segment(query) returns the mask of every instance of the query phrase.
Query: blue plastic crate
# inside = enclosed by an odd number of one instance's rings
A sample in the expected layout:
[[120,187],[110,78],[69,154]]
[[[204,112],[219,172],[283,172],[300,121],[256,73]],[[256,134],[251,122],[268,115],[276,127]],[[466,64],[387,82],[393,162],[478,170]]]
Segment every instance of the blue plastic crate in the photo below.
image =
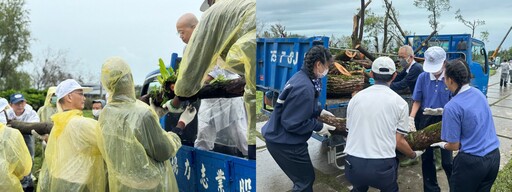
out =
[[[257,38],[257,53],[256,82],[258,89],[266,91],[268,90],[278,92],[282,90],[287,82],[296,72],[300,70],[303,64],[305,55],[309,49],[315,45],[322,45],[328,49],[329,37],[318,36],[320,37],[302,38]],[[326,87],[327,79],[326,77],[322,79],[323,90],[320,96],[321,105],[325,105],[326,95]]]

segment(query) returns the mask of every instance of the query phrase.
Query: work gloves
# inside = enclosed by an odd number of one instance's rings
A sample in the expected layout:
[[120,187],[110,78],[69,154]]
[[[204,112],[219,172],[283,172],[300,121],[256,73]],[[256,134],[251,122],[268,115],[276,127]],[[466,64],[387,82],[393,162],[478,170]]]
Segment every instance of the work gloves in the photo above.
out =
[[323,108],[320,114],[321,116],[324,115],[330,116],[334,116],[332,113],[324,109]]
[[188,105],[181,115],[179,119],[179,122],[183,122],[185,125],[185,126],[189,124],[194,118],[197,112],[197,111],[194,106]]
[[416,130],[414,117],[410,116],[409,117],[409,132],[415,132],[418,130]]
[[422,150],[420,151],[414,151],[415,155],[415,157],[413,158],[410,159],[416,159],[420,157],[425,151],[426,150]]
[[425,108],[423,112],[424,115],[426,115],[439,116],[443,114],[443,108],[434,108],[436,109],[429,108]]
[[172,105],[173,101],[173,99],[172,99],[168,101],[162,105],[163,108],[168,110],[169,112],[174,113],[182,113],[185,109],[183,107],[179,106],[175,107]]
[[439,142],[429,145],[432,147],[439,147],[443,149],[445,149],[445,144],[446,146],[447,142]]
[[317,132],[318,134],[322,136],[326,136],[329,137],[331,135],[329,131],[332,130],[330,131],[337,129],[333,126],[329,125],[325,123],[323,123],[323,126],[321,130]]

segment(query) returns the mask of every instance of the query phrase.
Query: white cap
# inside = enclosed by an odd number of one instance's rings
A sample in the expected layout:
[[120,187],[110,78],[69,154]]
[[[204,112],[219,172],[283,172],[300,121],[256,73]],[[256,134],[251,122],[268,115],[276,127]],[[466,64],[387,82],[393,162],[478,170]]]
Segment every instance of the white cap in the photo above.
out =
[[444,49],[440,47],[436,46],[431,46],[433,47],[430,47],[425,51],[424,56],[425,60],[423,65],[423,69],[425,72],[434,73],[440,71],[446,58],[446,53]]
[[211,6],[208,4],[208,0],[204,0],[201,6],[200,7],[200,11],[204,12],[205,11]]
[[372,64],[372,69],[373,73],[381,74],[385,75],[389,75],[393,74],[396,70],[395,64],[391,58],[387,57],[380,57],[376,59],[375,59]]
[[0,98],[0,111],[3,111],[8,105],[8,101],[4,98]]
[[92,90],[92,88],[88,87],[82,87],[73,79],[68,79],[60,83],[59,84],[56,89],[56,91],[55,93],[57,97],[57,100],[59,100],[70,93],[74,91],[74,90],[81,89],[85,92],[84,93],[93,91]]

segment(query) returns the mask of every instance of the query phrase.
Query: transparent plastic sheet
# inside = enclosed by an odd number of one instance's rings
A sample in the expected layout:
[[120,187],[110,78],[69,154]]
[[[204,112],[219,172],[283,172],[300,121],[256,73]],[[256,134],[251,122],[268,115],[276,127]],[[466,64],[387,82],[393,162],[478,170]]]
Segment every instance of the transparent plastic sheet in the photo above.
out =
[[214,148],[214,142],[225,146],[236,147],[245,155],[247,155],[247,139],[246,141],[247,123],[245,109],[242,97],[238,97],[234,98],[203,99],[202,98],[200,108],[198,112],[198,135],[194,146],[202,149],[211,150]]
[[57,108],[55,105],[51,104],[51,98],[54,93],[55,93],[56,89],[56,87],[50,87],[47,92],[47,96],[46,96],[44,105],[37,111],[37,113],[39,117],[41,122],[51,122],[51,116],[56,113],[57,113]]
[[178,78],[175,87],[175,92],[177,96],[190,97],[197,93],[203,85],[202,80],[214,66],[218,57],[223,58],[227,63],[220,67],[244,76],[246,80],[244,98],[248,122],[248,145],[255,145],[256,125],[255,121],[256,99],[255,75],[256,61],[256,27],[255,23],[256,19],[256,4],[255,0],[223,0],[217,2],[209,9],[204,13],[199,24],[196,28],[187,46],[180,66]]
[[54,123],[45,152],[45,157],[39,177],[38,191],[105,191],[106,187],[106,172],[103,160],[98,148],[95,132],[97,121],[89,118],[85,118],[80,110],[71,110],[58,113],[52,116],[52,120]]
[[[255,0],[223,0],[217,2],[203,14],[199,24],[194,31],[188,44],[181,62],[177,81],[175,87],[175,92],[178,96],[187,97],[192,96],[198,92],[203,84],[202,80],[215,65],[219,56],[227,61],[226,56],[230,50],[231,46],[246,34],[255,29],[255,18],[256,4]],[[244,74],[243,71],[238,71],[237,74]]]
[[21,134],[18,130],[7,127],[5,124],[0,123],[0,191],[23,191],[20,181],[24,176],[29,174],[32,167],[32,162],[30,154],[26,146],[23,138]]
[[165,132],[160,126],[157,114],[147,104],[135,99],[135,93],[132,75],[129,67],[121,58],[110,58],[103,64],[102,71],[101,80],[109,95],[108,102],[104,108],[100,117],[97,130],[98,144],[108,169],[109,191],[178,191],[176,180],[169,159],[174,156],[181,146],[180,138],[176,134]]
[[255,85],[256,77],[256,30],[254,29],[240,38],[231,48],[227,56],[226,65],[223,67],[231,71],[236,72],[242,70],[238,68],[243,68],[245,72],[245,76],[246,84],[244,88],[244,94],[243,99],[245,103],[246,111],[248,111],[247,116],[248,122],[248,126],[247,143],[250,145],[256,145],[256,136],[258,133],[256,130],[256,83]]

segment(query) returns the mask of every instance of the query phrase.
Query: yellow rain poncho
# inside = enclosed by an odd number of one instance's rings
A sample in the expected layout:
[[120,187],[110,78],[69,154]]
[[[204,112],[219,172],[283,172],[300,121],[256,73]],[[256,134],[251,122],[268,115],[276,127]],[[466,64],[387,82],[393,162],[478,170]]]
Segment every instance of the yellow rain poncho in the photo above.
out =
[[246,83],[244,97],[245,106],[248,113],[248,145],[255,145],[256,126],[255,128],[256,95],[255,77],[256,69],[256,4],[256,0],[218,0],[214,5],[204,12],[201,21],[194,31],[184,53],[180,66],[178,78],[175,87],[175,91],[176,95],[184,97],[190,97],[196,94],[204,84],[202,80],[215,65],[219,56],[227,62],[220,67],[244,76],[245,76]]
[[110,191],[120,191],[124,192],[137,191],[178,191],[177,183],[170,162],[170,158],[175,156],[181,145],[180,139],[177,134],[165,132],[160,126],[157,114],[146,104],[136,99],[133,80],[130,68],[121,58],[115,57],[107,60],[102,67],[101,81],[109,95],[107,105],[105,106],[99,119],[99,126],[97,135],[99,147],[108,168],[108,178]]
[[44,104],[37,112],[41,122],[51,122],[51,116],[56,113],[57,113],[57,108],[55,104],[51,104],[51,99],[56,90],[56,87],[50,87],[47,92],[47,96],[46,96]]
[[68,110],[70,111],[60,112],[52,116],[52,120],[54,125],[50,134],[45,153],[45,157],[39,177],[38,191],[96,191],[100,192],[106,190],[106,171],[104,163],[98,148],[95,132],[97,121],[92,119],[83,117],[81,110]]
[[2,123],[0,123],[0,191],[23,191],[20,181],[24,176],[29,174],[32,167],[32,162],[31,157],[22,135],[18,130],[14,129],[8,127]]

